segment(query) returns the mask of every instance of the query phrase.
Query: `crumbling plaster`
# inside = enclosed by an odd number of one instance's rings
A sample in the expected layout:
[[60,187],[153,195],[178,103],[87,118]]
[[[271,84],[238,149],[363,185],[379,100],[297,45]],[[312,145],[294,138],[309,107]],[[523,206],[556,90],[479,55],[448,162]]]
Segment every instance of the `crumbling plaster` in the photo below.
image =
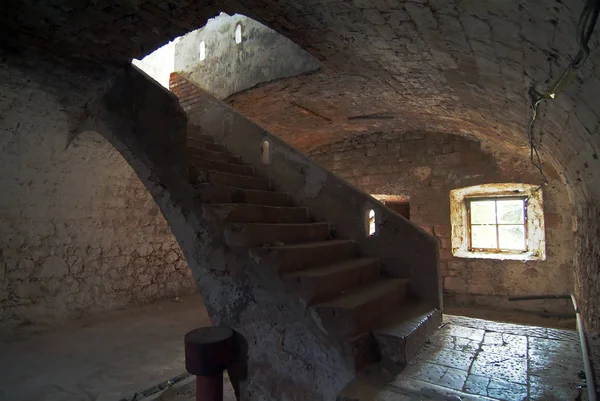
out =
[[182,253],[163,216],[145,187],[128,164],[114,147],[95,131],[72,133],[73,115],[80,113],[77,95],[70,85],[86,85],[86,80],[62,82],[55,88],[49,88],[31,77],[22,67],[8,64],[0,64],[0,171],[0,307],[1,325],[6,326],[28,323],[55,323],[62,320],[145,303],[165,297],[174,297],[196,291],[196,286]]
[[[316,59],[290,40],[258,22],[242,15],[230,16],[224,13],[209,20],[205,26],[181,37],[176,43],[174,69],[219,99],[224,99],[233,94],[253,87],[262,83],[314,71],[320,66]],[[237,25],[241,26],[242,38],[241,43],[235,43],[234,34]],[[201,41],[205,43],[206,59],[199,60],[199,49]]]

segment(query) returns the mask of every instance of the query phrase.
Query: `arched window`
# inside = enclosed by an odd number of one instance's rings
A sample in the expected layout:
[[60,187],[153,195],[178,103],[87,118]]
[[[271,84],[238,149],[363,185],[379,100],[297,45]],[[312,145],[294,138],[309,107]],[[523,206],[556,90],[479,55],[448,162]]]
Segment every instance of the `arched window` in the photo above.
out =
[[270,164],[270,144],[269,140],[265,139],[262,143],[261,148],[261,160],[262,164]]
[[200,61],[203,61],[206,57],[206,46],[204,41],[201,41],[199,47],[199,57]]
[[367,233],[369,237],[370,236],[374,235],[376,232],[376,225],[375,212],[373,209],[369,209],[365,215],[365,225],[368,229]]
[[235,28],[235,43],[238,44],[242,43],[242,27],[241,23],[238,23]]

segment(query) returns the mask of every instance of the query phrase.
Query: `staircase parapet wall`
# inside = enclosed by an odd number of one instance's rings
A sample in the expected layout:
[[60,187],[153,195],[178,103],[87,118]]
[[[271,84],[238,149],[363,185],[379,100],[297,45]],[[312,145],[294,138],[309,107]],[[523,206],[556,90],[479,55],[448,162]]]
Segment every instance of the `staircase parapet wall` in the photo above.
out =
[[[213,136],[215,140],[271,178],[281,191],[289,192],[297,203],[308,207],[316,220],[330,222],[335,235],[340,238],[355,240],[364,255],[381,257],[385,274],[394,277],[410,277],[412,288],[419,298],[429,302],[433,307],[442,308],[442,290],[439,266],[439,253],[437,240],[418,226],[388,208],[384,204],[327,170],[309,157],[246,118],[224,103],[213,97],[177,73],[172,73],[170,84],[171,89],[180,99],[181,104],[188,114],[190,124],[199,125],[206,134]],[[365,214],[374,209],[377,229],[375,235],[369,236],[366,231]],[[264,165],[261,150],[265,140],[269,142],[269,163]]]

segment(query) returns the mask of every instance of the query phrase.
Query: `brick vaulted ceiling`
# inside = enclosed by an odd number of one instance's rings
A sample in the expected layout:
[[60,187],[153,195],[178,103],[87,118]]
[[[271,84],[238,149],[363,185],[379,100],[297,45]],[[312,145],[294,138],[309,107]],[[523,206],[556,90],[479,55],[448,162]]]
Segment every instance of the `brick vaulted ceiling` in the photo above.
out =
[[[473,135],[494,140],[509,146],[525,149],[527,142],[526,128],[531,116],[528,91],[532,85],[541,91],[559,76],[577,51],[575,29],[585,0],[278,0],[204,1],[176,0],[54,0],[26,1],[6,0],[1,4],[0,45],[15,52],[27,48],[39,52],[49,52],[61,57],[124,64],[151,51],[172,38],[204,25],[207,19],[221,11],[245,14],[275,29],[307,50],[322,62],[323,68],[316,73],[270,83],[234,96],[228,100],[236,108],[267,128],[304,150],[358,133],[408,128]],[[590,166],[598,167],[600,91],[600,55],[597,33],[590,40],[591,56],[557,100],[543,106],[536,132],[541,134],[541,151],[573,184],[590,174]],[[394,118],[351,120],[347,117],[381,114]]]

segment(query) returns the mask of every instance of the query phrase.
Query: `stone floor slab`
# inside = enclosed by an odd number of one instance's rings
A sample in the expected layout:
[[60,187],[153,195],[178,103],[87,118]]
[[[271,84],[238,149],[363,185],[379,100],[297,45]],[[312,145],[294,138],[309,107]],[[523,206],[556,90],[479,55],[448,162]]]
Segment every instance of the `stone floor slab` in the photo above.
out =
[[468,370],[473,360],[475,354],[449,349],[440,349],[427,347],[420,353],[419,353],[415,359],[417,363],[424,361],[435,364],[463,370]]
[[531,337],[529,340],[529,344],[530,354],[533,352],[539,354],[550,352],[557,353],[564,353],[568,355],[574,355],[580,353],[581,349],[579,341],[564,341],[552,339],[544,338]]
[[492,353],[505,355],[517,358],[527,358],[527,350],[528,342],[526,336],[515,335],[502,332],[487,332],[485,335],[484,340],[481,346],[481,351],[488,353]]
[[471,394],[482,395],[487,396],[488,394],[487,390],[491,379],[490,377],[473,374],[469,374],[467,378],[466,382],[464,386],[464,391]]
[[578,335],[576,331],[572,330],[557,329],[533,326],[529,326],[478,319],[461,316],[448,316],[443,322],[454,325],[495,332],[502,332],[507,334],[511,334],[523,336],[545,338],[566,341],[578,341]]
[[478,341],[463,337],[454,336],[446,333],[436,333],[430,338],[429,343],[432,347],[439,348],[451,349],[464,352],[471,353],[475,353],[480,346],[481,340]]
[[527,385],[509,382],[504,380],[498,379],[492,379],[488,387],[488,396],[504,401],[524,401],[528,399],[528,390]]
[[500,379],[496,379],[480,375],[470,374],[467,380],[464,391],[471,394],[475,394],[490,397],[504,401],[518,401],[527,400],[528,392],[527,386],[523,384],[513,383]]
[[[530,379],[530,401],[566,401],[577,400],[580,392],[578,388],[584,382],[580,379],[570,380],[566,378],[556,377],[540,377],[532,376]],[[583,395],[587,398],[586,390],[584,387],[583,391]]]
[[451,336],[464,338],[478,342],[482,341],[486,330],[452,324],[448,322],[448,324],[442,326],[431,338],[440,337],[446,337]]
[[448,368],[437,364],[426,362],[421,363],[413,364],[406,367],[402,372],[401,377],[412,377],[419,380],[434,383],[438,382],[442,378],[446,372]]
[[456,369],[452,368],[448,368],[444,374],[435,384],[456,390],[462,390],[466,381],[468,374],[469,373],[465,370]]
[[527,385],[527,359],[523,358],[514,358],[509,356],[493,353],[480,352],[474,361],[471,371],[474,374],[485,376],[496,379],[500,379],[515,383],[523,384]]

